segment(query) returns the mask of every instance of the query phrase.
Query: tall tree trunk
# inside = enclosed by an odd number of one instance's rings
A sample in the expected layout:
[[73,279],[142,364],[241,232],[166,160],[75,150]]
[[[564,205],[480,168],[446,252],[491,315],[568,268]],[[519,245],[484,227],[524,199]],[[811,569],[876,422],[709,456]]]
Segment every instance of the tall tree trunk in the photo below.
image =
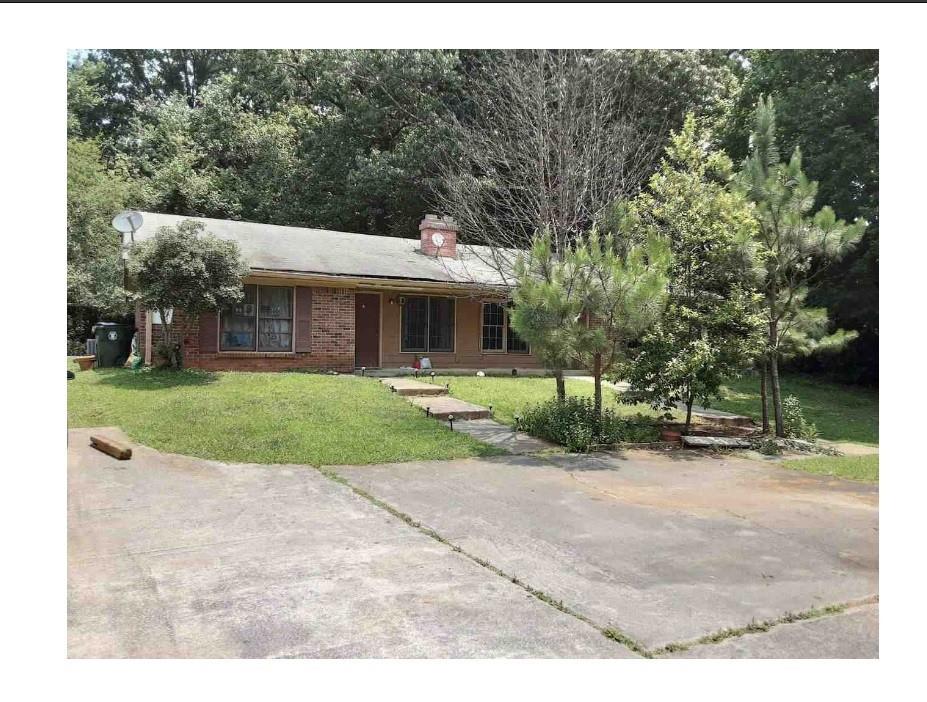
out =
[[178,369],[182,367],[182,358],[180,344],[175,341],[175,336],[172,322],[168,324],[167,308],[158,310],[161,318],[162,326],[162,346],[167,354],[166,359],[168,367]]
[[769,422],[768,393],[767,382],[769,373],[768,368],[768,361],[765,357],[760,366],[760,374],[761,372],[760,385],[761,411],[762,417],[762,430],[764,434],[768,434],[770,427]]
[[555,369],[556,391],[558,401],[564,401],[566,397],[564,376],[562,368]]
[[594,356],[593,375],[594,379],[594,405],[596,416],[601,416],[602,410],[602,371],[601,366],[602,358],[601,353],[596,353]]
[[775,432],[777,437],[784,437],[784,426],[782,414],[782,409],[781,394],[778,367],[778,350],[777,346],[778,326],[776,321],[771,321],[769,325],[769,376],[772,394],[772,399],[775,424]]
[[686,415],[685,424],[683,432],[684,435],[688,435],[691,423],[692,415],[692,409],[694,402],[694,396],[690,392],[686,400]]

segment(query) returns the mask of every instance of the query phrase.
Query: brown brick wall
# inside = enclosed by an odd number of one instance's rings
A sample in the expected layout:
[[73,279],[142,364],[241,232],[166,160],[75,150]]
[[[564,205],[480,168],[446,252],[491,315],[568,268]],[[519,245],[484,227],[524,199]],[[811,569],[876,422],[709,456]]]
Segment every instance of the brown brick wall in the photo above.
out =
[[[354,367],[354,294],[352,290],[315,287],[312,292],[312,340],[310,352],[278,353],[220,352],[216,349],[199,349],[199,319],[187,317],[181,310],[174,310],[174,330],[182,336],[184,363],[186,367],[210,370],[259,371],[275,371],[295,369],[321,369],[351,372]],[[139,329],[140,348],[144,349],[145,310],[136,309],[136,324]],[[160,326],[156,325],[152,327],[152,341],[155,346],[160,338]]]
[[[199,349],[199,321],[187,319],[181,311],[175,310],[175,328],[182,333],[185,366],[210,370],[275,371],[295,369],[321,369],[351,372],[355,368],[354,349],[355,330],[354,290],[322,287],[312,287],[311,350],[307,353],[266,354],[245,352],[219,352],[215,349]],[[454,353],[427,353],[437,369],[469,368],[478,369],[543,368],[534,354],[483,353],[480,348],[481,322],[481,301],[475,298],[462,297],[457,300],[456,315],[456,345]],[[399,294],[383,292],[381,308],[381,367],[390,368],[412,365],[416,354],[400,352],[400,319]],[[145,311],[138,309],[136,313],[140,350],[144,351]],[[160,339],[160,325],[152,328],[153,345]]]
[[[456,299],[456,340],[454,352],[419,354],[428,356],[435,368],[442,369],[464,368],[469,369],[539,369],[543,366],[533,354],[514,353],[484,352],[480,349],[481,335],[481,300],[468,297]],[[382,307],[382,366],[390,368],[411,366],[417,354],[400,352],[400,309],[398,294],[384,293]]]

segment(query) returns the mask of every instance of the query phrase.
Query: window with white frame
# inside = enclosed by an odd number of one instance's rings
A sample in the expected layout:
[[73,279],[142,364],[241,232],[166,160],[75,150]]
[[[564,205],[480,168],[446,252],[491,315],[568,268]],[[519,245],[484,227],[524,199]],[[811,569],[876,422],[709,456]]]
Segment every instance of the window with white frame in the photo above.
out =
[[505,330],[505,314],[503,306],[498,303],[487,302],[482,304],[482,318],[481,347],[482,351],[499,352],[504,352]]
[[401,352],[454,352],[456,306],[454,298],[422,296],[406,296],[401,307]]
[[220,312],[220,351],[226,351],[288,352],[293,350],[293,311],[294,287],[244,285],[244,299],[232,307]]
[[510,325],[509,314],[502,304],[494,302],[486,302],[482,304],[481,350],[485,352],[511,353],[528,354],[530,350],[528,345]]

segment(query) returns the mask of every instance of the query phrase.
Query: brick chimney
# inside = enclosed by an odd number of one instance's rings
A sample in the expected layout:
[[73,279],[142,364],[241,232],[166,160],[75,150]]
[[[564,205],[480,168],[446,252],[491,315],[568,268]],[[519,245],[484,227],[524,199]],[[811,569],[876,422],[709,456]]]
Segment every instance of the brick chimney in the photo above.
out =
[[425,255],[432,256],[456,257],[456,249],[458,226],[453,218],[448,216],[440,217],[435,214],[426,214],[419,227],[421,239],[421,250]]

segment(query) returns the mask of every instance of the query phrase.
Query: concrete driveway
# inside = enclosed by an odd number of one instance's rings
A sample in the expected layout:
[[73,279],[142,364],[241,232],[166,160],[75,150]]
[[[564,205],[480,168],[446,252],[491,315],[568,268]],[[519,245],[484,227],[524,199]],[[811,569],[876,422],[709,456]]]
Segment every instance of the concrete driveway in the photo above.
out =
[[118,429],[69,431],[68,502],[68,653],[72,657],[628,657],[634,654],[582,622],[557,610],[360,497],[346,487],[307,467],[232,465],[163,454],[135,445],[133,459],[119,462],[88,447],[90,432],[126,439]]
[[[615,628],[648,651],[761,621],[847,603],[858,605],[873,600],[878,592],[878,487],[801,473],[750,460],[679,452],[629,451],[623,455],[514,457],[336,469],[346,479],[425,524],[464,550],[552,597],[601,628]],[[877,655],[877,607],[854,607],[843,620],[845,635],[833,634],[834,623],[822,629],[833,646],[807,645],[806,629],[817,630],[823,619],[792,629],[796,644],[779,649],[778,655],[806,656],[869,657]],[[770,655],[762,639],[773,631],[748,637],[760,655]]]
[[[878,648],[878,520],[878,487],[807,475],[748,460],[645,452],[598,456],[506,457],[331,469],[358,492],[306,466],[231,465],[163,454],[138,446],[131,461],[119,462],[87,447],[90,430],[69,431],[69,656],[74,657],[417,657],[631,657],[639,653],[707,657],[876,657]],[[690,645],[705,635],[848,602],[847,610],[705,645]],[[606,629],[628,646],[602,635]]]

